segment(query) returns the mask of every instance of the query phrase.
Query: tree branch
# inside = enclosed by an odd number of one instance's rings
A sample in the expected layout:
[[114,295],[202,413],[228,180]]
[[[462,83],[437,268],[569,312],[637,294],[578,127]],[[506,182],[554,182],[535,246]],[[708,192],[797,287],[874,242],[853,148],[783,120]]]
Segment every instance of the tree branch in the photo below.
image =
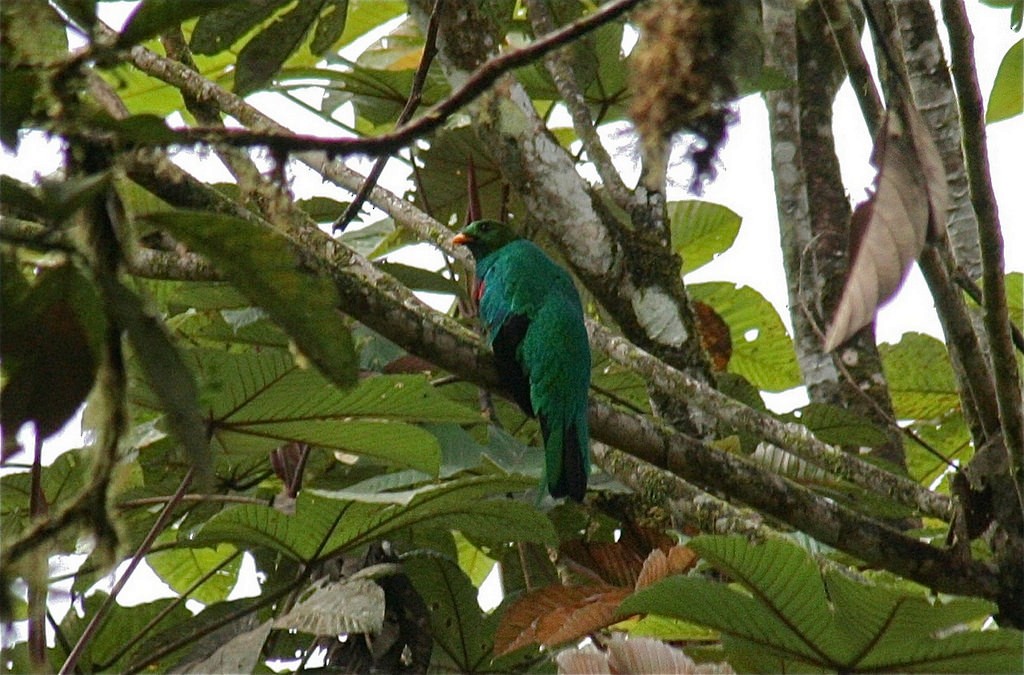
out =
[[[571,116],[574,129],[588,157],[596,168],[603,184],[619,207],[629,211],[634,202],[634,195],[625,185],[612,160],[601,141],[573,69],[573,54],[571,49],[564,48],[549,55],[545,61],[548,70]],[[556,29],[553,17],[547,4],[540,0],[526,0],[526,6],[536,36],[553,33]]]
[[992,362],[999,416],[1009,461],[1009,469],[1024,513],[1024,414],[1022,410],[1021,381],[1014,354],[1007,308],[1004,275],[1003,242],[994,192],[989,174],[982,98],[975,70],[973,36],[962,0],[943,0],[942,7],[949,33],[952,62],[951,68],[963,129],[962,142],[972,203],[978,220],[978,234],[981,245],[984,321]]
[[[449,116],[477,98],[508,71],[532,62],[553,50],[613,20],[638,4],[640,0],[616,0],[527,46],[495,57],[483,64],[459,87],[448,97],[434,106],[417,119],[388,133],[371,138],[352,138],[334,139],[289,133],[255,131],[244,129],[212,129],[196,128],[173,130],[174,139],[171,144],[181,145],[206,144],[220,144],[241,147],[265,147],[273,152],[287,154],[304,151],[323,151],[331,157],[356,154],[369,155],[384,155],[392,153],[439,128]],[[157,142],[135,141],[135,147],[169,144],[164,140]],[[131,49],[132,60],[136,61],[136,52],[143,47],[135,47]]]
[[948,498],[925,489],[912,480],[883,470],[826,444],[815,438],[807,428],[797,424],[783,422],[736,401],[707,385],[661,362],[625,340],[611,334],[597,323],[588,321],[588,331],[593,345],[614,361],[642,375],[649,385],[669,396],[684,398],[693,406],[734,428],[753,433],[783,450],[825,470],[830,474],[849,481],[865,489],[888,497],[930,516],[948,520],[951,514],[951,505]]

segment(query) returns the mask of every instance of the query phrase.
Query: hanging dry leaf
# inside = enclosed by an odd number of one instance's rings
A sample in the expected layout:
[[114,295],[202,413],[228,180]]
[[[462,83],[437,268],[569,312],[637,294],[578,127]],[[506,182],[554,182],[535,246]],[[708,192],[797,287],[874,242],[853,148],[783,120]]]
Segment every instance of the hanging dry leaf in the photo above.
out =
[[733,348],[729,326],[711,306],[699,301],[692,301],[691,305],[693,309],[701,344],[711,360],[712,367],[715,372],[725,372],[732,354]]
[[946,176],[940,155],[920,114],[907,101],[899,105],[899,114],[888,113],[872,154],[872,163],[878,168],[874,193],[856,208],[851,221],[851,240],[854,253],[844,289],[825,339],[824,351],[831,351],[873,320],[879,306],[890,299],[898,289],[924,246],[930,229],[934,234],[944,226],[948,195]]

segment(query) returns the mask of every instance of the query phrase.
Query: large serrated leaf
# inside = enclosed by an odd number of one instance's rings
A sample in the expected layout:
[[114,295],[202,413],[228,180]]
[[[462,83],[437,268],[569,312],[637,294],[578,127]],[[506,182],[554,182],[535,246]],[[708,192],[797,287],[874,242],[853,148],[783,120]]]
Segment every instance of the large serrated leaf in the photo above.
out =
[[887,437],[884,432],[872,422],[849,410],[825,403],[811,403],[800,410],[798,421],[808,428],[817,437],[825,443],[869,447],[877,447],[887,442]]
[[[224,601],[235,587],[241,563],[241,557],[233,546],[225,543],[216,547],[204,548],[176,547],[149,554],[146,558],[147,565],[177,593],[183,593],[202,580],[201,584],[195,587],[187,597],[206,604]],[[165,541],[171,539],[174,533],[170,537],[164,536]]]
[[338,309],[339,303],[337,289],[327,280],[302,269],[294,248],[282,235],[237,217],[192,211],[151,214],[146,220],[164,229],[208,258],[252,303],[265,309],[273,320],[292,338],[300,350],[330,379],[339,386],[348,386],[355,382],[357,361],[353,341],[346,321]]
[[824,595],[824,587],[816,564],[803,549],[787,542],[766,541],[763,545],[751,546],[743,536],[725,537],[700,537],[687,544],[699,553],[701,557],[723,571],[732,579],[755,591],[763,605],[806,643],[824,641],[830,636],[829,608]]
[[430,618],[435,644],[435,655],[431,658],[436,668],[438,663],[454,667],[457,672],[477,672],[489,665],[493,639],[483,631],[485,625],[484,616],[477,601],[477,590],[463,571],[452,561],[437,555],[412,555],[403,559],[403,567],[413,585],[426,604]]
[[704,265],[729,248],[735,240],[742,220],[740,216],[727,207],[715,203],[698,200],[686,200],[671,203],[667,206],[671,227],[671,237],[673,250],[683,258],[682,274],[686,274]]
[[900,419],[938,419],[959,408],[959,396],[946,348],[942,342],[928,335],[917,333],[905,333],[898,344],[881,344],[879,348],[896,416]]
[[[373,457],[435,476],[440,466],[440,449],[437,437],[413,423],[472,423],[480,420],[477,413],[442,396],[420,375],[384,375],[363,379],[356,387],[341,392],[316,372],[300,368],[288,352],[270,348],[242,353],[200,349],[188,351],[202,382],[202,398],[214,448],[228,455],[264,452],[286,442],[301,442],[322,448]],[[160,409],[144,387],[133,387],[131,400],[138,405]]]
[[801,378],[792,342],[776,310],[759,292],[747,286],[737,287],[727,282],[690,284],[687,289],[690,296],[711,306],[729,327],[733,350],[728,367],[730,372],[741,375],[762,390],[780,391],[799,385]]
[[970,631],[967,625],[981,623],[995,611],[994,603],[982,600],[961,598],[933,603],[925,597],[896,594],[887,589],[857,583],[839,571],[831,570],[824,574],[829,596],[834,605],[837,618],[846,629],[841,633],[849,642],[851,659],[845,660],[855,670],[913,672],[1010,672],[1022,662],[1024,643],[1020,632],[1012,630]]
[[298,497],[294,515],[287,515],[270,507],[247,504],[225,510],[211,518],[191,539],[195,543],[232,542],[247,546],[265,546],[300,561],[332,556],[411,526],[445,525],[452,518],[472,516],[487,498],[532,486],[533,480],[503,476],[486,476],[466,478],[399,493],[370,494],[342,491],[304,490]]
[[872,585],[854,578],[850,572],[833,567],[822,573],[808,553],[793,543],[774,539],[754,545],[739,536],[702,536],[688,542],[708,562],[744,587],[749,595],[704,578],[672,577],[631,597],[622,604],[619,614],[650,613],[691,621],[720,630],[729,660],[740,668],[762,670],[837,670],[841,672],[947,672],[964,671],[1009,672],[1018,666],[1024,653],[1020,630],[984,631],[968,630],[968,624],[978,625],[996,609],[992,603],[975,599],[954,599],[942,604],[901,589]]

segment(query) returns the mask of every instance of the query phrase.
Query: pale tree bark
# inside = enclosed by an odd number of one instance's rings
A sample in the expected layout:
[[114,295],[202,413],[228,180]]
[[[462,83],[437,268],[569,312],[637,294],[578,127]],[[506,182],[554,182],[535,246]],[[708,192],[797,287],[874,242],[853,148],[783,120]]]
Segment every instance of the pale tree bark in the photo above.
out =
[[887,442],[870,453],[902,471],[906,468],[901,433],[895,421],[888,389],[871,326],[861,330],[833,355],[822,352],[822,337],[840,297],[849,260],[851,210],[843,187],[832,131],[832,103],[845,74],[829,25],[819,5],[812,3],[799,10],[791,3],[766,0],[763,6],[766,63],[784,72],[797,86],[764,93],[769,112],[774,177],[784,263],[786,269],[795,349],[810,399],[851,409],[886,431]]

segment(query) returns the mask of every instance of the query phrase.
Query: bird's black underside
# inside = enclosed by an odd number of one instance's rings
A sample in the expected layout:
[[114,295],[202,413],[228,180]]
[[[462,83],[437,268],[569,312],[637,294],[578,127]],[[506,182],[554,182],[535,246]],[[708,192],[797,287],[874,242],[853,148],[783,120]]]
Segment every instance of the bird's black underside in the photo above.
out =
[[527,375],[516,358],[516,352],[525,335],[530,322],[526,316],[521,314],[511,314],[496,335],[492,345],[496,360],[499,377],[504,386],[523,411],[530,417],[535,416],[530,397],[530,385]]

